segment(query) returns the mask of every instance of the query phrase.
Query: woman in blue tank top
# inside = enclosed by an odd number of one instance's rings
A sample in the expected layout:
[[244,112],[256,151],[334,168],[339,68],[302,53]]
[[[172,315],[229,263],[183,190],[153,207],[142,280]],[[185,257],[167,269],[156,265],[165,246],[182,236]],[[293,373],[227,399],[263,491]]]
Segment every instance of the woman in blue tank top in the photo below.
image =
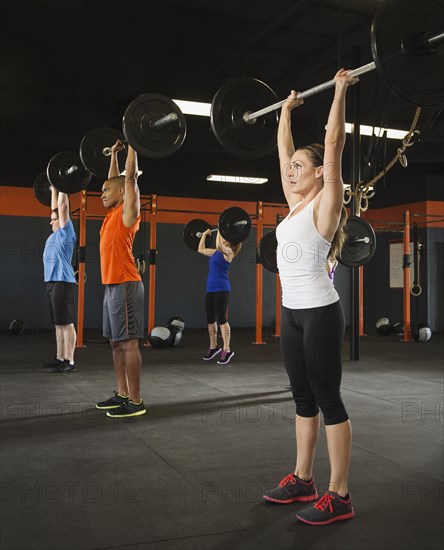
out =
[[[211,234],[211,230],[207,229],[202,235],[199,243],[198,252],[206,256],[210,257],[209,264],[209,269],[206,286],[206,298],[205,303],[209,336],[210,344],[207,354],[202,358],[205,360],[211,360],[220,353],[221,354],[218,364],[227,364],[235,354],[230,348],[230,326],[227,319],[228,302],[231,289],[228,274],[229,267],[233,259],[239,252],[241,248],[241,243],[234,245],[223,239],[218,230],[216,236],[216,248],[207,248],[205,244],[207,236]],[[223,343],[223,349],[219,347],[217,343],[218,325],[219,325]]]

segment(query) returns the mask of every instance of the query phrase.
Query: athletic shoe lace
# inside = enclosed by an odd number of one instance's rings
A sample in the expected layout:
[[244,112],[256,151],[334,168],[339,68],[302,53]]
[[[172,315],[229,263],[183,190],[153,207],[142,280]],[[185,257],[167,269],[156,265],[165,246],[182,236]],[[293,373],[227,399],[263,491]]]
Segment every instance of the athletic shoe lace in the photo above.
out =
[[328,505],[330,513],[333,513],[333,508],[331,503],[334,499],[334,497],[333,497],[327,493],[325,493],[323,497],[313,506],[317,509],[323,511],[327,508]]
[[289,475],[282,479],[280,483],[279,482],[279,487],[284,487],[289,484],[296,484],[296,479],[294,475],[295,474],[289,474]]

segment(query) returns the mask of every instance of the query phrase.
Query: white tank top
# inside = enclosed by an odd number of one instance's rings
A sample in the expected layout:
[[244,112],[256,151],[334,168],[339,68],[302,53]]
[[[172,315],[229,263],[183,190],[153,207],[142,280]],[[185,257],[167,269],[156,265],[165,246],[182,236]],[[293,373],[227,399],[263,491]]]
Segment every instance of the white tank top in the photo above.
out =
[[300,211],[290,218],[290,216],[300,204],[299,202],[278,226],[276,230],[277,244],[277,261],[282,289],[282,302],[285,307],[291,309],[306,309],[328,305],[339,300],[339,296],[328,275],[325,264],[331,244],[317,232],[313,217],[313,207],[314,201],[312,200]]

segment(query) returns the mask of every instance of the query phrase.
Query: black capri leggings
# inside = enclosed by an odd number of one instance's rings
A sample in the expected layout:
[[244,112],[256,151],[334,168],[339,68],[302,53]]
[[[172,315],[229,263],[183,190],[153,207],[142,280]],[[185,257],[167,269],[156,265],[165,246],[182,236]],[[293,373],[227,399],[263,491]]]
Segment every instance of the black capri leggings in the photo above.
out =
[[206,295],[205,305],[206,309],[207,321],[208,324],[212,324],[216,322],[220,325],[226,324],[227,320],[227,316],[228,304],[230,292],[228,291],[220,291],[216,292],[207,292]]
[[307,309],[292,310],[282,306],[280,344],[285,367],[290,380],[292,392],[296,405],[296,414],[302,417],[313,417],[317,415],[320,407],[323,414],[325,425],[332,425],[341,423],[347,420],[348,416],[340,395],[340,386],[342,374],[342,364],[341,357],[342,345],[345,329],[345,320],[341,303],[338,301],[327,306]]

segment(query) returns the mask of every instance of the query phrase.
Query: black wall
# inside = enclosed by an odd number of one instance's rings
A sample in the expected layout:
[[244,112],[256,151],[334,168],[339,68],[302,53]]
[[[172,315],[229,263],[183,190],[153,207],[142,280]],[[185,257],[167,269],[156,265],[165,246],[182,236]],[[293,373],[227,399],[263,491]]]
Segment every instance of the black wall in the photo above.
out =
[[[48,219],[39,217],[22,217],[0,216],[1,244],[1,260],[0,283],[1,297],[0,326],[5,329],[14,318],[23,319],[28,329],[51,328],[43,275],[42,255],[45,241],[50,231]],[[181,315],[189,328],[199,328],[205,325],[204,295],[208,259],[185,247],[182,236],[183,225],[157,224],[156,310],[155,325],[164,325],[172,315]],[[392,322],[403,321],[402,290],[389,288],[389,242],[403,238],[400,233],[378,233],[376,255],[364,269],[365,313],[365,329],[370,332],[374,331],[375,321],[381,317],[389,317]],[[437,245],[444,242],[444,230],[431,227],[419,229],[419,234],[423,247],[421,266],[421,283],[423,291],[420,297],[411,299],[412,321],[427,321],[435,331],[437,319],[442,319],[443,304],[438,301],[442,275],[438,270]],[[254,229],[230,269],[232,289],[228,319],[233,327],[255,327],[255,233]],[[101,220],[87,220],[87,281],[85,289],[85,329],[101,328],[103,289],[101,284],[98,242]],[[263,326],[273,328],[275,321],[275,274],[263,270]],[[340,265],[336,273],[335,285],[340,295],[348,324],[349,320],[349,269]],[[149,248],[149,224],[143,224],[134,242],[134,254],[136,258]],[[145,285],[145,311],[148,309],[149,268],[142,277]]]
[[[364,315],[366,331],[373,332],[376,320],[382,317],[387,317],[393,322],[403,322],[403,290],[399,288],[390,288],[389,280],[390,266],[389,258],[390,250],[390,242],[402,240],[402,233],[377,233],[377,246],[375,254],[371,262],[364,267],[364,300],[365,308]],[[437,269],[437,243],[444,242],[444,229],[430,227],[418,229],[418,236],[423,246],[421,253],[420,272],[420,283],[423,291],[419,297],[411,296],[411,323],[422,322],[427,322],[433,330],[437,330],[436,321],[442,314],[444,304],[437,300],[438,290],[443,284],[443,272],[439,273]],[[413,263],[410,278],[413,283]]]
[[[47,218],[0,216],[0,227],[2,236],[0,281],[1,297],[1,328],[7,328],[12,319],[22,319],[29,329],[51,329],[43,272],[42,255],[46,238],[51,233]],[[180,315],[189,327],[199,328],[206,325],[204,303],[208,259],[189,249],[183,243],[183,225],[157,224],[156,310],[155,325],[164,325],[172,315]],[[255,257],[255,233],[254,229],[230,269],[230,277],[232,288],[229,311],[229,319],[232,327],[255,327]],[[84,323],[85,329],[101,328],[103,289],[100,279],[100,269],[98,239],[101,220],[87,220],[87,250]],[[263,269],[263,326],[273,328],[275,321],[275,275]],[[339,265],[336,275],[335,283],[342,300],[347,322],[349,318],[349,270]],[[149,248],[149,224],[143,224],[136,237],[133,250],[136,258]],[[149,267],[142,277],[145,285],[145,311],[148,307]],[[73,222],[77,231],[77,220]]]

